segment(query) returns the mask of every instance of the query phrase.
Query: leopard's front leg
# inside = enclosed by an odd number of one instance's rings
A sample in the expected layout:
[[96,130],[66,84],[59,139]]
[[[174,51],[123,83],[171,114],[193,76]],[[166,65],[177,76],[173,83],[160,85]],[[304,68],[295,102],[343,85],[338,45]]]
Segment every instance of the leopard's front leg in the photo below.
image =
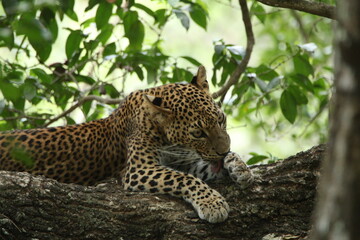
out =
[[212,163],[199,158],[199,160],[190,165],[189,168],[185,171],[205,181],[210,180],[219,179],[217,178],[222,178],[226,175],[229,175],[232,180],[240,185],[243,189],[247,187],[254,181],[254,177],[252,172],[246,164],[237,153],[233,152],[229,152],[224,159],[222,163],[218,162],[219,163]]
[[225,158],[224,159],[224,169],[228,170],[229,175],[233,181],[239,184],[241,188],[245,188],[247,187],[254,181],[254,177],[252,172],[246,164],[237,153],[233,152],[229,152]]
[[125,189],[133,191],[145,191],[155,193],[164,193],[183,198],[188,202],[190,202],[197,212],[200,218],[206,220],[211,223],[215,223],[224,221],[228,218],[229,207],[225,199],[216,190],[212,189],[203,181],[191,175],[176,171],[158,164],[152,161],[146,160],[146,163],[140,164],[141,159],[134,157],[138,159],[132,159],[124,179],[124,185]]

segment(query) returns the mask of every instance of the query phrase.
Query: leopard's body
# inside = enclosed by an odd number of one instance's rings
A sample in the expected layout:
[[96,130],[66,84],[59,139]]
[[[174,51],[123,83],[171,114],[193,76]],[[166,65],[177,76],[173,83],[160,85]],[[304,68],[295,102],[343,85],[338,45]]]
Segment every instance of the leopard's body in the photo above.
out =
[[0,169],[12,171],[25,171],[46,176],[62,182],[90,185],[110,177],[121,179],[125,189],[136,191],[145,191],[157,193],[165,193],[180,197],[191,203],[201,218],[211,222],[220,222],[225,220],[228,215],[229,207],[224,198],[216,191],[212,189],[203,181],[222,176],[228,172],[233,179],[242,184],[247,185],[252,179],[251,173],[246,166],[236,154],[229,152],[230,142],[226,129],[226,119],[224,114],[215,103],[209,93],[204,67],[200,67],[197,75],[190,84],[170,84],[134,92],[125,99],[124,103],[107,118],[77,125],[70,126],[25,130],[19,130],[0,133]]

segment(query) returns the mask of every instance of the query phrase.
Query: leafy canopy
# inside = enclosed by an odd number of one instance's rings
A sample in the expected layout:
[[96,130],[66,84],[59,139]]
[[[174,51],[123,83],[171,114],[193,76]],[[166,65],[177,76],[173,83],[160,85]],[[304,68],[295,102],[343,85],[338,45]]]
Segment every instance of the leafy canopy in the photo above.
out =
[[[73,0],[48,0],[44,1],[28,0],[2,0],[3,13],[0,19],[0,51],[5,52],[0,57],[0,130],[19,128],[30,128],[48,126],[60,117],[68,124],[75,124],[73,113],[57,117],[56,109],[65,112],[77,101],[86,121],[103,117],[108,106],[90,98],[81,102],[86,96],[100,96],[118,99],[124,98],[124,86],[135,77],[150,84],[178,82],[191,78],[197,66],[201,64],[196,56],[184,56],[177,58],[169,55],[162,49],[164,27],[171,21],[178,20],[183,28],[188,29],[197,25],[206,32],[211,17],[209,9],[216,8],[216,4],[229,4],[234,7],[236,3],[227,0],[207,4],[201,0],[156,0],[152,1],[92,0],[86,1],[84,9]],[[267,137],[282,134],[286,131],[296,138],[313,139],[316,131],[316,142],[326,141],[326,116],[332,79],[332,70],[329,63],[331,56],[331,25],[329,20],[303,13],[266,7],[255,1],[248,1],[253,23],[256,28],[255,36],[257,45],[261,50],[257,57],[258,61],[249,65],[241,78],[224,99],[224,110],[235,119],[245,122],[257,131],[261,129]],[[212,69],[213,73],[210,79],[213,86],[217,88],[223,86],[244,56],[245,46],[232,45],[221,39],[213,42]],[[67,34],[64,49],[58,49],[55,43],[64,28]],[[58,59],[52,54],[57,51],[65,52],[66,60]],[[253,153],[252,163],[263,160],[264,156]],[[173,39],[170,41],[182,41],[189,37],[185,35],[183,39]],[[192,40],[194,45],[202,43]],[[122,88],[117,83],[122,80]]]

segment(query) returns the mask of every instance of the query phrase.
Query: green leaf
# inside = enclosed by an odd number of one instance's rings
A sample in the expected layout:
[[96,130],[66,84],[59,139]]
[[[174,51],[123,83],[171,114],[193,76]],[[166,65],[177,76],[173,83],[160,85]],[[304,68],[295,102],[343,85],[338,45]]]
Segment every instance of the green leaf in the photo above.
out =
[[308,102],[308,100],[306,96],[301,90],[301,89],[294,85],[290,85],[288,88],[288,92],[289,90],[294,97],[296,101],[297,105],[307,104]]
[[180,57],[186,60],[192,64],[196,66],[198,66],[203,65],[195,59],[191,57],[187,56],[182,56]]
[[250,153],[254,156],[250,158],[246,163],[249,165],[257,164],[258,163],[264,161],[262,160],[268,159],[268,156],[263,155],[259,155],[255,153]]
[[96,25],[98,30],[100,30],[107,24],[108,24],[110,18],[112,14],[112,11],[113,5],[105,1],[102,1],[99,5],[99,6],[96,13],[95,20]]
[[74,13],[76,12],[72,10],[68,10],[66,13],[67,16],[74,21],[78,22],[78,18],[76,13]]
[[74,0],[62,0],[60,2],[61,8],[62,8],[64,13],[71,19],[75,21],[78,21],[78,18],[75,12],[74,11]]
[[143,80],[144,79],[144,75],[142,69],[138,66],[137,65],[134,69],[135,72],[140,80]]
[[89,26],[95,22],[95,17],[91,17],[81,23],[81,26],[85,29],[89,27],[91,27]]
[[35,68],[30,70],[31,75],[33,75],[37,76],[42,83],[46,84],[50,84],[52,81],[52,77],[47,74],[43,69],[37,68]]
[[0,131],[13,130],[16,125],[14,126],[13,122],[9,123],[11,122],[0,121]]
[[111,84],[106,84],[104,87],[105,90],[108,95],[110,95],[111,98],[117,98],[121,95],[120,94],[116,88]]
[[295,98],[290,91],[285,89],[282,93],[280,99],[280,105],[282,112],[284,116],[289,122],[293,124],[294,123],[297,116],[297,107]]
[[141,21],[137,21],[132,25],[133,31],[126,35],[129,37],[130,41],[130,47],[133,49],[140,49],[142,48],[142,44],[145,36],[145,28],[142,22]]
[[52,47],[51,43],[46,43],[34,42],[33,40],[29,39],[30,44],[31,44],[37,53],[37,54],[39,58],[40,62],[45,62],[48,58],[50,55],[52,48]]
[[142,48],[142,44],[145,36],[145,30],[144,26],[141,21],[138,20],[138,14],[135,12],[128,12],[128,13],[124,18],[124,23],[125,37],[127,37],[128,38],[130,43],[128,48],[131,50],[139,50]]
[[190,23],[189,17],[182,11],[180,10],[174,9],[173,11],[178,19],[180,20],[183,27],[187,30],[189,29]]
[[5,99],[12,101],[14,103],[20,98],[22,94],[19,88],[16,87],[10,83],[6,81],[2,81],[4,82],[1,82],[0,87],[2,93]]
[[157,23],[159,27],[160,27],[164,26],[167,21],[168,18],[167,11],[166,9],[158,9],[160,10],[156,10],[154,14],[155,14],[156,23]]
[[155,19],[156,19],[156,14],[149,8],[142,4],[136,3],[132,6],[142,10],[147,13],[147,14]]
[[65,117],[65,118],[67,122],[67,125],[72,125],[76,124],[76,123],[73,118],[72,118],[68,116]]
[[[96,38],[96,40],[100,42],[104,45],[105,45],[108,40],[111,36],[113,32],[114,26],[111,24],[106,24],[102,29],[100,33]],[[95,41],[94,46],[96,46],[96,42]]]
[[187,81],[193,77],[192,73],[187,70],[186,70],[182,68],[177,67],[173,69],[173,78],[171,82],[180,82]]
[[[19,110],[24,110],[25,102],[25,98],[21,97],[20,97],[15,101],[13,101],[14,105],[15,108]],[[19,89],[20,91],[21,93],[21,89]]]
[[192,5],[189,12],[190,14],[190,16],[194,22],[205,30],[206,30],[207,26],[207,15],[205,11],[198,5]]
[[254,1],[254,2],[250,10],[250,12],[256,16],[259,20],[260,22],[264,24],[266,19],[266,17],[267,15],[265,10],[263,6]]
[[138,22],[138,13],[134,11],[127,11],[125,15],[123,21],[124,19],[124,23],[123,24],[125,33],[129,32],[131,29],[131,25],[134,24],[137,20]]
[[24,77],[24,72],[17,70],[13,71],[12,71],[8,73],[6,79],[10,82],[19,84],[23,83]]
[[36,96],[37,90],[36,86],[35,85],[35,80],[30,78],[29,78],[25,80],[25,82],[23,90],[23,94],[26,100],[30,101]]
[[312,93],[314,93],[314,87],[311,81],[305,76],[301,74],[294,74],[296,75],[291,75],[290,78],[291,80],[304,89]]
[[50,31],[52,35],[52,43],[54,43],[57,38],[58,34],[58,26],[56,20],[56,16],[55,12],[51,9],[47,7],[46,7],[41,11],[40,18],[41,22],[45,24],[45,25]]
[[223,67],[220,82],[217,84],[221,86],[221,85],[225,84],[225,82],[230,76],[234,71],[236,67],[236,64],[232,63],[234,62],[224,60],[223,62],[222,60],[222,65]]
[[9,49],[13,48],[14,44],[14,34],[11,28],[7,27],[1,27],[0,30],[0,43],[2,40]]
[[85,116],[85,118],[88,114],[91,108],[92,102],[93,101],[86,101],[82,106],[82,110]]
[[255,72],[257,76],[263,80],[268,81],[270,81],[279,76],[279,74],[273,69],[263,64],[261,64],[261,65],[256,68],[255,67]]
[[304,56],[306,55],[300,55],[298,52],[294,57],[293,59],[294,67],[296,73],[301,74],[307,77],[310,75],[313,75],[314,71],[314,70],[307,57]]
[[72,31],[69,35],[66,42],[66,55],[68,59],[71,59],[76,51],[79,50],[80,46],[80,44],[83,38],[82,33],[80,30],[75,30],[77,31]]
[[86,7],[85,12],[90,10],[100,2],[102,0],[89,0],[88,6]]
[[148,66],[146,66],[147,74],[147,83],[150,84],[156,81],[157,77],[157,73],[156,69]]
[[78,82],[82,82],[86,83],[90,85],[93,85],[96,81],[92,78],[88,76],[80,75],[76,75],[75,77]]
[[19,1],[17,0],[2,0],[2,5],[7,16],[9,17],[15,15],[17,12],[19,4]]
[[111,43],[107,45],[106,46],[104,49],[103,54],[104,58],[106,56],[108,56],[116,54],[116,46],[114,42],[112,43]]
[[30,43],[33,47],[37,53],[40,59],[43,63],[49,56],[51,51],[53,37],[51,32],[37,19],[27,16],[22,16],[19,20],[15,27],[18,34],[22,34],[28,37]]
[[213,74],[211,79],[211,83],[215,86],[217,86],[217,78],[216,71],[217,71],[214,67],[213,72]]

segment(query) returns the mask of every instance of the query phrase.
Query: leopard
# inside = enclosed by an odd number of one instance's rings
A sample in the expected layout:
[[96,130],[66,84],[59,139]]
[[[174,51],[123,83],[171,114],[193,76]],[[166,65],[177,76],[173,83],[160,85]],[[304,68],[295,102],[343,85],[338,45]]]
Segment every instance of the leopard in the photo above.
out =
[[74,125],[7,131],[0,133],[0,170],[26,172],[35,175],[42,175],[60,182],[85,185],[94,185],[108,178],[116,178],[125,190],[165,194],[181,198],[192,205],[200,219],[213,223],[223,222],[228,218],[230,208],[225,198],[217,191],[208,185],[208,181],[229,176],[243,188],[249,186],[254,178],[250,169],[237,153],[230,151],[230,138],[226,128],[226,116],[210,93],[205,68],[200,65],[196,74],[188,83],[172,83],[132,92],[124,100],[108,117]]

